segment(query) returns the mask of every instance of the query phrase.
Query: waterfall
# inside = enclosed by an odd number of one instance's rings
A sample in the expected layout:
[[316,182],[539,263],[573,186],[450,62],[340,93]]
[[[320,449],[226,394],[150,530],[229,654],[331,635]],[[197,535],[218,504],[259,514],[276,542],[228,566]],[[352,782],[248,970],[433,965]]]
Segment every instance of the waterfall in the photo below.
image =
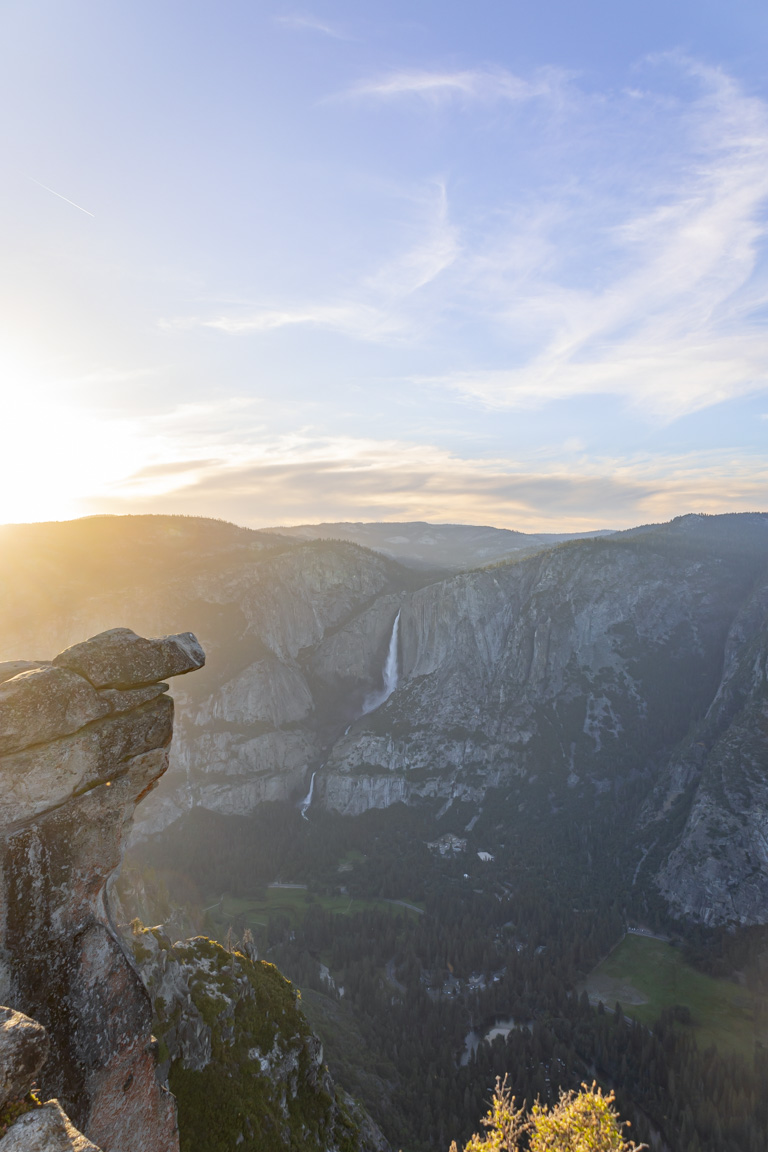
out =
[[[364,716],[378,708],[388,699],[396,689],[399,677],[398,658],[398,647],[400,612],[399,610],[394,620],[386,658],[384,665],[382,679],[382,688],[365,696],[360,716]],[[315,777],[317,773],[313,772],[308,793],[299,805],[302,817],[308,821],[307,813],[312,803]],[[344,736],[348,734],[352,727],[352,723],[345,728]],[[325,766],[325,762],[318,767],[322,770]]]
[[398,644],[400,613],[399,610],[394,621],[389,647],[383,671],[383,685],[381,689],[368,695],[364,702],[362,715],[366,715],[379,707],[390,697],[397,687],[398,677]]
[[313,771],[311,778],[309,791],[306,796],[302,801],[300,805],[301,816],[306,820],[308,820],[307,812],[312,802],[314,785],[314,781],[316,773]]

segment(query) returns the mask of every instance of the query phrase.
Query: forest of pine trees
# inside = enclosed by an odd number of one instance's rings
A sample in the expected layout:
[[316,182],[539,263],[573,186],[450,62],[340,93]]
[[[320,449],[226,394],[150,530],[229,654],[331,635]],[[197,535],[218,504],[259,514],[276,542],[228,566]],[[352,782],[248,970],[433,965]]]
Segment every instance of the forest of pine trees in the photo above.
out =
[[[305,823],[287,806],[275,806],[256,820],[221,822],[222,835],[215,835],[215,820],[178,843],[167,833],[161,848],[146,849],[144,861],[171,879],[176,871],[206,899],[227,892],[257,898],[274,876],[308,883],[300,915],[272,915],[262,927],[252,926],[261,957],[272,961],[303,990],[305,1008],[322,1039],[332,1072],[345,1087],[360,1096],[393,1145],[407,1152],[445,1152],[453,1138],[464,1144],[478,1128],[496,1078],[506,1076],[518,1102],[554,1104],[560,1092],[594,1080],[616,1094],[617,1107],[638,1141],[662,1140],[672,1152],[763,1152],[768,1145],[768,1052],[758,1045],[749,1057],[699,1046],[684,1009],[667,1011],[650,1027],[629,1020],[615,1005],[591,1005],[581,988],[584,978],[623,936],[628,912],[627,898],[596,879],[611,866],[595,852],[592,867],[557,875],[498,851],[496,861],[466,874],[467,858],[439,859],[425,847],[426,834],[414,812],[370,814],[370,820]],[[718,933],[692,928],[679,942],[696,965],[722,976],[737,968],[763,972],[759,960],[765,952],[765,932]],[[342,884],[350,897],[417,901],[425,911],[419,916],[393,905],[340,916],[322,902]],[[460,1062],[467,1032],[501,1018],[519,1025]],[[248,925],[238,920],[208,926],[222,941],[230,927],[238,940]],[[355,866],[339,877],[338,859],[355,852]],[[330,970],[335,988],[321,978],[321,963]],[[468,987],[472,975],[482,974],[484,986]],[[656,914],[643,895],[645,916]]]

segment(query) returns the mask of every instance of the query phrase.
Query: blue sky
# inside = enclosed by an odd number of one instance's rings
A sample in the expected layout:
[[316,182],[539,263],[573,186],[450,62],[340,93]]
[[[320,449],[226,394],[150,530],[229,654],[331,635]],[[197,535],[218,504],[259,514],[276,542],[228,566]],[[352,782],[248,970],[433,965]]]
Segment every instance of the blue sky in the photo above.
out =
[[321,3],[11,2],[4,6],[0,55],[4,139],[1,151],[0,379],[5,412],[0,441],[8,481],[0,493],[0,521],[61,518],[98,512],[158,511],[214,515],[256,526],[338,519],[422,519],[494,524],[526,530],[619,527],[684,512],[768,508],[768,364],[766,246],[768,183],[768,8],[762,3],[455,2]]

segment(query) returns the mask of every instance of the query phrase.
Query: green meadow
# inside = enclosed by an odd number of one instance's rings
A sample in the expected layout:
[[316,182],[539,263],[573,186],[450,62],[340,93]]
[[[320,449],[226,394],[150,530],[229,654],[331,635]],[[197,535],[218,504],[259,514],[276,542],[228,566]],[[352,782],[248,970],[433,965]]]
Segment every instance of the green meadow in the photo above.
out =
[[660,940],[629,934],[590,975],[585,986],[592,1002],[601,1000],[609,1010],[619,1001],[625,1014],[647,1025],[653,1024],[663,1010],[675,1006],[684,1006],[690,1010],[692,1028],[701,1049],[711,1046],[738,1052],[751,1059],[756,1039],[764,1041],[764,1028],[758,1025],[757,1005],[748,990],[735,982],[710,977],[686,963],[680,949]]
[[220,903],[209,910],[209,915],[216,929],[217,936],[225,934],[229,925],[235,921],[252,930],[267,926],[270,916],[285,915],[294,927],[300,924],[309,908],[315,905],[337,915],[351,915],[372,909],[392,915],[398,914],[414,918],[420,914],[408,907],[382,899],[358,899],[343,895],[320,895],[311,893],[305,888],[276,887],[267,889],[257,897],[234,897],[225,895]]

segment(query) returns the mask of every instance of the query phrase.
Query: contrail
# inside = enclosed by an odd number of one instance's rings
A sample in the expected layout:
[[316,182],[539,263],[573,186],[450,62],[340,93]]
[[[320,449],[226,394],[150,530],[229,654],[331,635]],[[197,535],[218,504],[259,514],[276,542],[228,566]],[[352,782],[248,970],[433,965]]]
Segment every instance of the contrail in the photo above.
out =
[[42,188],[50,192],[91,217],[95,218],[94,214],[81,206],[32,177],[27,177],[33,182]]

